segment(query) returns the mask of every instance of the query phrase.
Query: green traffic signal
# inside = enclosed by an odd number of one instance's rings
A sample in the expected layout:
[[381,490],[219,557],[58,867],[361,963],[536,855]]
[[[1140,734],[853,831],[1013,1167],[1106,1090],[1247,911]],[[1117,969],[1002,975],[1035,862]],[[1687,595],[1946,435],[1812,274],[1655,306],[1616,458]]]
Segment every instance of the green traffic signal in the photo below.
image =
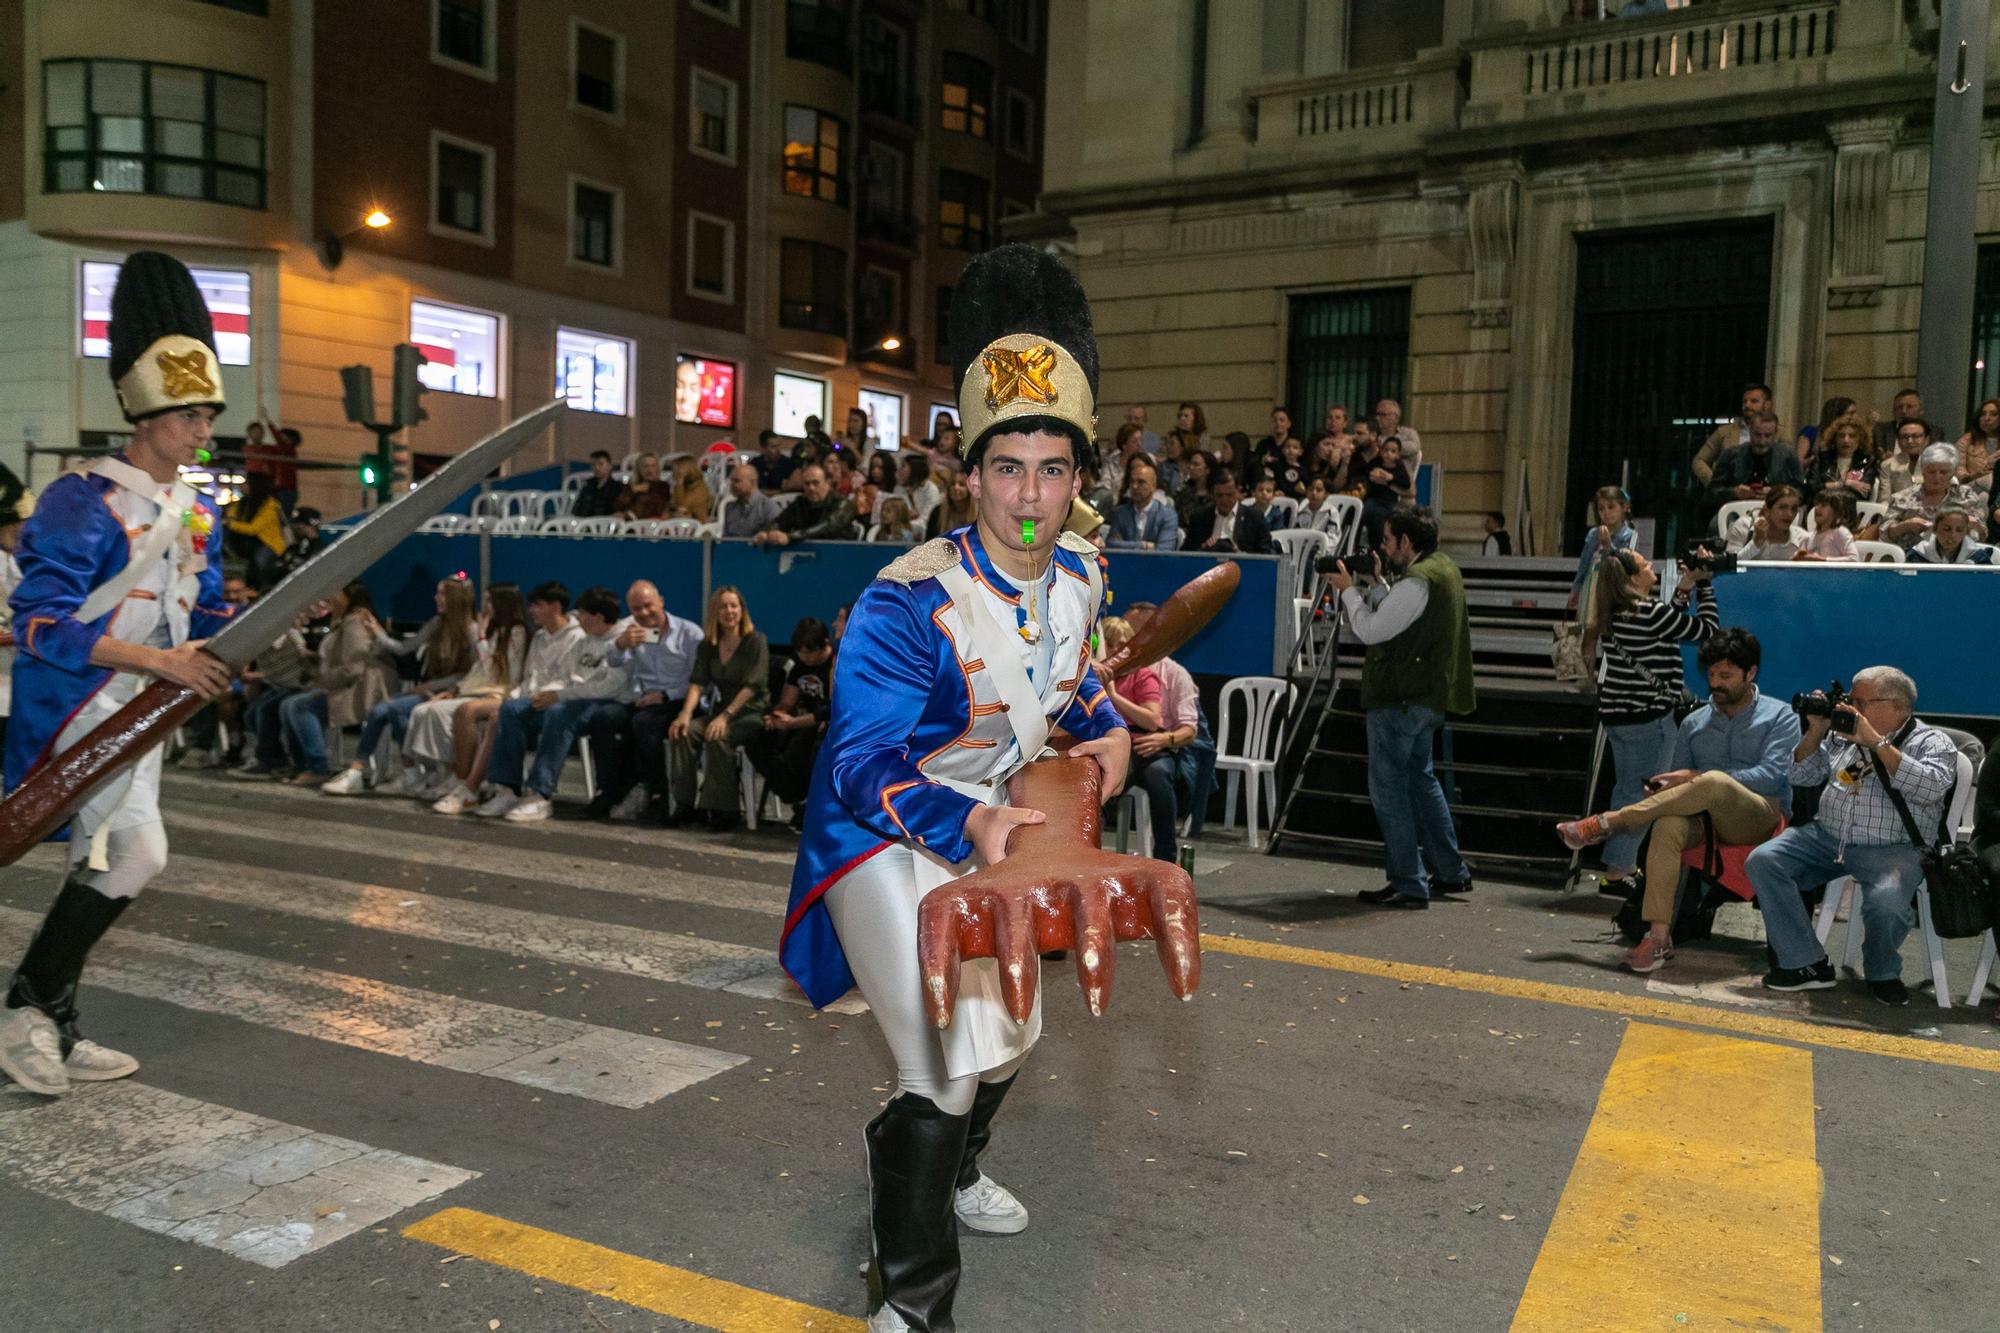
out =
[[379,473],[376,460],[371,457],[361,461],[358,468],[360,481],[364,487],[375,487],[379,480]]

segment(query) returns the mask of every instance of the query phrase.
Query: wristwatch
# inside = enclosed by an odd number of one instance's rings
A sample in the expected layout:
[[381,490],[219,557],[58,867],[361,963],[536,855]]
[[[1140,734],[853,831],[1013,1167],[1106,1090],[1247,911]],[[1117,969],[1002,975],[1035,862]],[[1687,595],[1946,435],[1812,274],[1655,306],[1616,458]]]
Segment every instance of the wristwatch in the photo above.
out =
[[1890,741],[1888,737],[1878,737],[1878,741],[1869,744],[1868,748],[1872,751],[1878,752],[1885,746],[1889,745]]

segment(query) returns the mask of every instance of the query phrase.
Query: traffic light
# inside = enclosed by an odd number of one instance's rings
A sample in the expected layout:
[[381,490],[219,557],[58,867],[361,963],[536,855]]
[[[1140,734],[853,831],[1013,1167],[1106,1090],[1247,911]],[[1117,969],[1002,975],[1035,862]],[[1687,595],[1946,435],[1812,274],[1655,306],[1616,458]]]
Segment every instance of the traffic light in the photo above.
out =
[[421,405],[421,396],[429,391],[419,377],[418,370],[428,361],[420,349],[410,343],[396,345],[393,354],[393,424],[400,428],[415,425],[427,419],[427,412]]
[[399,488],[405,488],[413,479],[412,456],[409,444],[400,441],[391,441],[391,476],[393,484]]
[[360,461],[358,471],[360,481],[364,489],[372,490],[377,488],[381,480],[379,464],[375,454],[371,453],[363,456]]
[[348,421],[360,425],[371,425],[375,420],[372,369],[364,364],[340,368],[342,382],[344,415]]

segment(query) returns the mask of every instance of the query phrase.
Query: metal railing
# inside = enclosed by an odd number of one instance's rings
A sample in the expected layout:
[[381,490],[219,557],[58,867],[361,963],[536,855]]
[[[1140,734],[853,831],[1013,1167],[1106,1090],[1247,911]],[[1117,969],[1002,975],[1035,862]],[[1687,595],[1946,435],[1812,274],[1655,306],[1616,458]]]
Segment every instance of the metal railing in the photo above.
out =
[[1705,16],[1700,8],[1675,11],[1670,18],[1605,23],[1543,43],[1530,42],[1523,54],[1523,94],[1532,96],[1655,79],[1724,73],[1780,64],[1822,60],[1835,49],[1839,4],[1833,0],[1817,0],[1811,3],[1777,3],[1760,12]]

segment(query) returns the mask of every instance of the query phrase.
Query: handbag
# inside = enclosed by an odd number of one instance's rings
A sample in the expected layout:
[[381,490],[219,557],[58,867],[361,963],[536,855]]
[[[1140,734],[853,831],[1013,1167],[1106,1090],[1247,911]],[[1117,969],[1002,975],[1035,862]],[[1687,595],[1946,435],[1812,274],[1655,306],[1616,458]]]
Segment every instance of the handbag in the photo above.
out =
[[1580,622],[1560,623],[1552,627],[1551,659],[1558,683],[1579,684],[1589,680],[1590,674],[1582,651],[1583,628]]
[[[1955,842],[1941,815],[1938,841],[1934,846],[1925,843],[1901,794],[1878,772],[1889,799],[1898,813],[1914,846],[1918,849],[1924,881],[1929,893],[1933,928],[1941,938],[1970,938],[2000,925],[2000,886],[1992,883],[1970,842]],[[1945,808],[1949,810],[1951,794],[1947,793]]]
[[1608,633],[1604,640],[1612,650],[1651,684],[1658,695],[1669,701],[1676,725],[1682,722],[1703,704],[1681,681],[1669,686],[1620,644],[1614,635]]

